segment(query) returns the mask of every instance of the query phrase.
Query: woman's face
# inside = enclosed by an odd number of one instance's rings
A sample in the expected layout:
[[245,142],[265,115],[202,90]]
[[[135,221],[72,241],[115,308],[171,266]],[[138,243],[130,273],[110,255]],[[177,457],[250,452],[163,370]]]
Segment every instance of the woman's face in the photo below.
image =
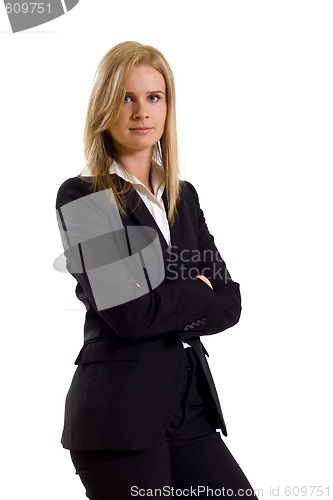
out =
[[157,70],[149,66],[141,65],[133,68],[130,73],[127,88],[126,95],[118,118],[109,129],[109,131],[113,139],[113,143],[119,154],[126,155],[140,151],[146,150],[150,152],[153,145],[160,139],[163,134],[167,111],[166,94],[166,88],[164,78]]

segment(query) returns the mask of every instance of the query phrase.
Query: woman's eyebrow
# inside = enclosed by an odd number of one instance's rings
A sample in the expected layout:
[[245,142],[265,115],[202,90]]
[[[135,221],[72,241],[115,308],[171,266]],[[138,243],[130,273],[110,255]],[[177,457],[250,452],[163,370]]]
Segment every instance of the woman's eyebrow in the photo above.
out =
[[[160,90],[155,90],[157,91],[149,91],[145,93],[148,94],[155,94],[159,93],[164,94],[164,92]],[[126,91],[126,94],[133,95],[136,93],[131,91]]]

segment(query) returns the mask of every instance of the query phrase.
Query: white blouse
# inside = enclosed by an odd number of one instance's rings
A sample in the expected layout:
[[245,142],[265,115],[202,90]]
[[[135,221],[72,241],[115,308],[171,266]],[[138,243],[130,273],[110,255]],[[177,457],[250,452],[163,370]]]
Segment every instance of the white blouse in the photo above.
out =
[[162,197],[165,186],[164,181],[162,182],[164,176],[162,167],[154,162],[153,163],[151,169],[151,181],[154,194],[138,179],[134,175],[126,173],[122,167],[115,162],[113,162],[109,170],[110,174],[114,173],[125,180],[131,183],[145,204],[155,220],[167,243],[170,247],[170,230],[164,203]]

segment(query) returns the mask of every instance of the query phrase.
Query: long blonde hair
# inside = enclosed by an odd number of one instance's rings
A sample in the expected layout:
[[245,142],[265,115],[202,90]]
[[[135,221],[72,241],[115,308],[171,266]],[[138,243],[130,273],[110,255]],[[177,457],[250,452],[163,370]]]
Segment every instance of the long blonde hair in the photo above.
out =
[[132,188],[129,184],[121,190],[115,184],[109,172],[109,168],[113,160],[118,161],[117,154],[113,147],[111,138],[108,129],[118,118],[126,93],[126,87],[130,72],[135,65],[148,65],[160,72],[164,78],[166,86],[167,112],[164,131],[159,143],[153,145],[153,156],[163,166],[164,172],[165,187],[168,201],[168,219],[171,225],[175,219],[177,203],[180,189],[176,121],[175,98],[175,87],[173,73],[168,63],[162,53],[154,47],[131,41],[127,41],[116,45],[106,53],[98,65],[88,106],[84,131],[84,150],[86,165],[90,172],[92,177],[91,181],[94,189],[113,189],[118,208],[124,215],[125,211],[124,193]]

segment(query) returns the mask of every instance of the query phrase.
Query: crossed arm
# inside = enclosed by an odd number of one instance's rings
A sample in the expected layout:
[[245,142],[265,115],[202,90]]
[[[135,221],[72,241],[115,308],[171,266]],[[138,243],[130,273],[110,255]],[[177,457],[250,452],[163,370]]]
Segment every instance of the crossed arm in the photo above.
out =
[[[241,303],[238,283],[232,281],[224,262],[220,257],[214,243],[214,239],[208,230],[195,189],[187,183],[194,199],[197,238],[198,248],[202,254],[209,251],[211,255],[216,255],[216,259],[200,264],[199,273],[196,279],[179,279],[171,281],[164,280],[157,286],[146,293],[131,300],[114,306],[101,309],[97,307],[88,272],[83,267],[82,272],[72,272],[86,296],[87,300],[106,324],[110,326],[116,335],[132,341],[140,339],[162,335],[174,335],[180,340],[192,337],[217,333],[233,326],[238,322],[241,310]],[[59,190],[56,205],[59,213],[66,204],[89,194],[84,182],[77,178],[66,181]],[[77,234],[84,233],[87,222],[87,212],[81,216],[77,216],[70,223],[71,227],[67,226],[60,217],[61,230]],[[110,230],[109,219],[100,207],[96,208],[93,217],[98,223],[100,230],[106,233]],[[106,275],[100,279],[104,280],[103,289],[107,290],[109,281],[111,289],[110,276]],[[128,285],[128,276],[123,284],[119,282],[119,287]],[[196,325],[190,330],[186,327],[190,325]],[[133,287],[137,285],[133,279]]]

